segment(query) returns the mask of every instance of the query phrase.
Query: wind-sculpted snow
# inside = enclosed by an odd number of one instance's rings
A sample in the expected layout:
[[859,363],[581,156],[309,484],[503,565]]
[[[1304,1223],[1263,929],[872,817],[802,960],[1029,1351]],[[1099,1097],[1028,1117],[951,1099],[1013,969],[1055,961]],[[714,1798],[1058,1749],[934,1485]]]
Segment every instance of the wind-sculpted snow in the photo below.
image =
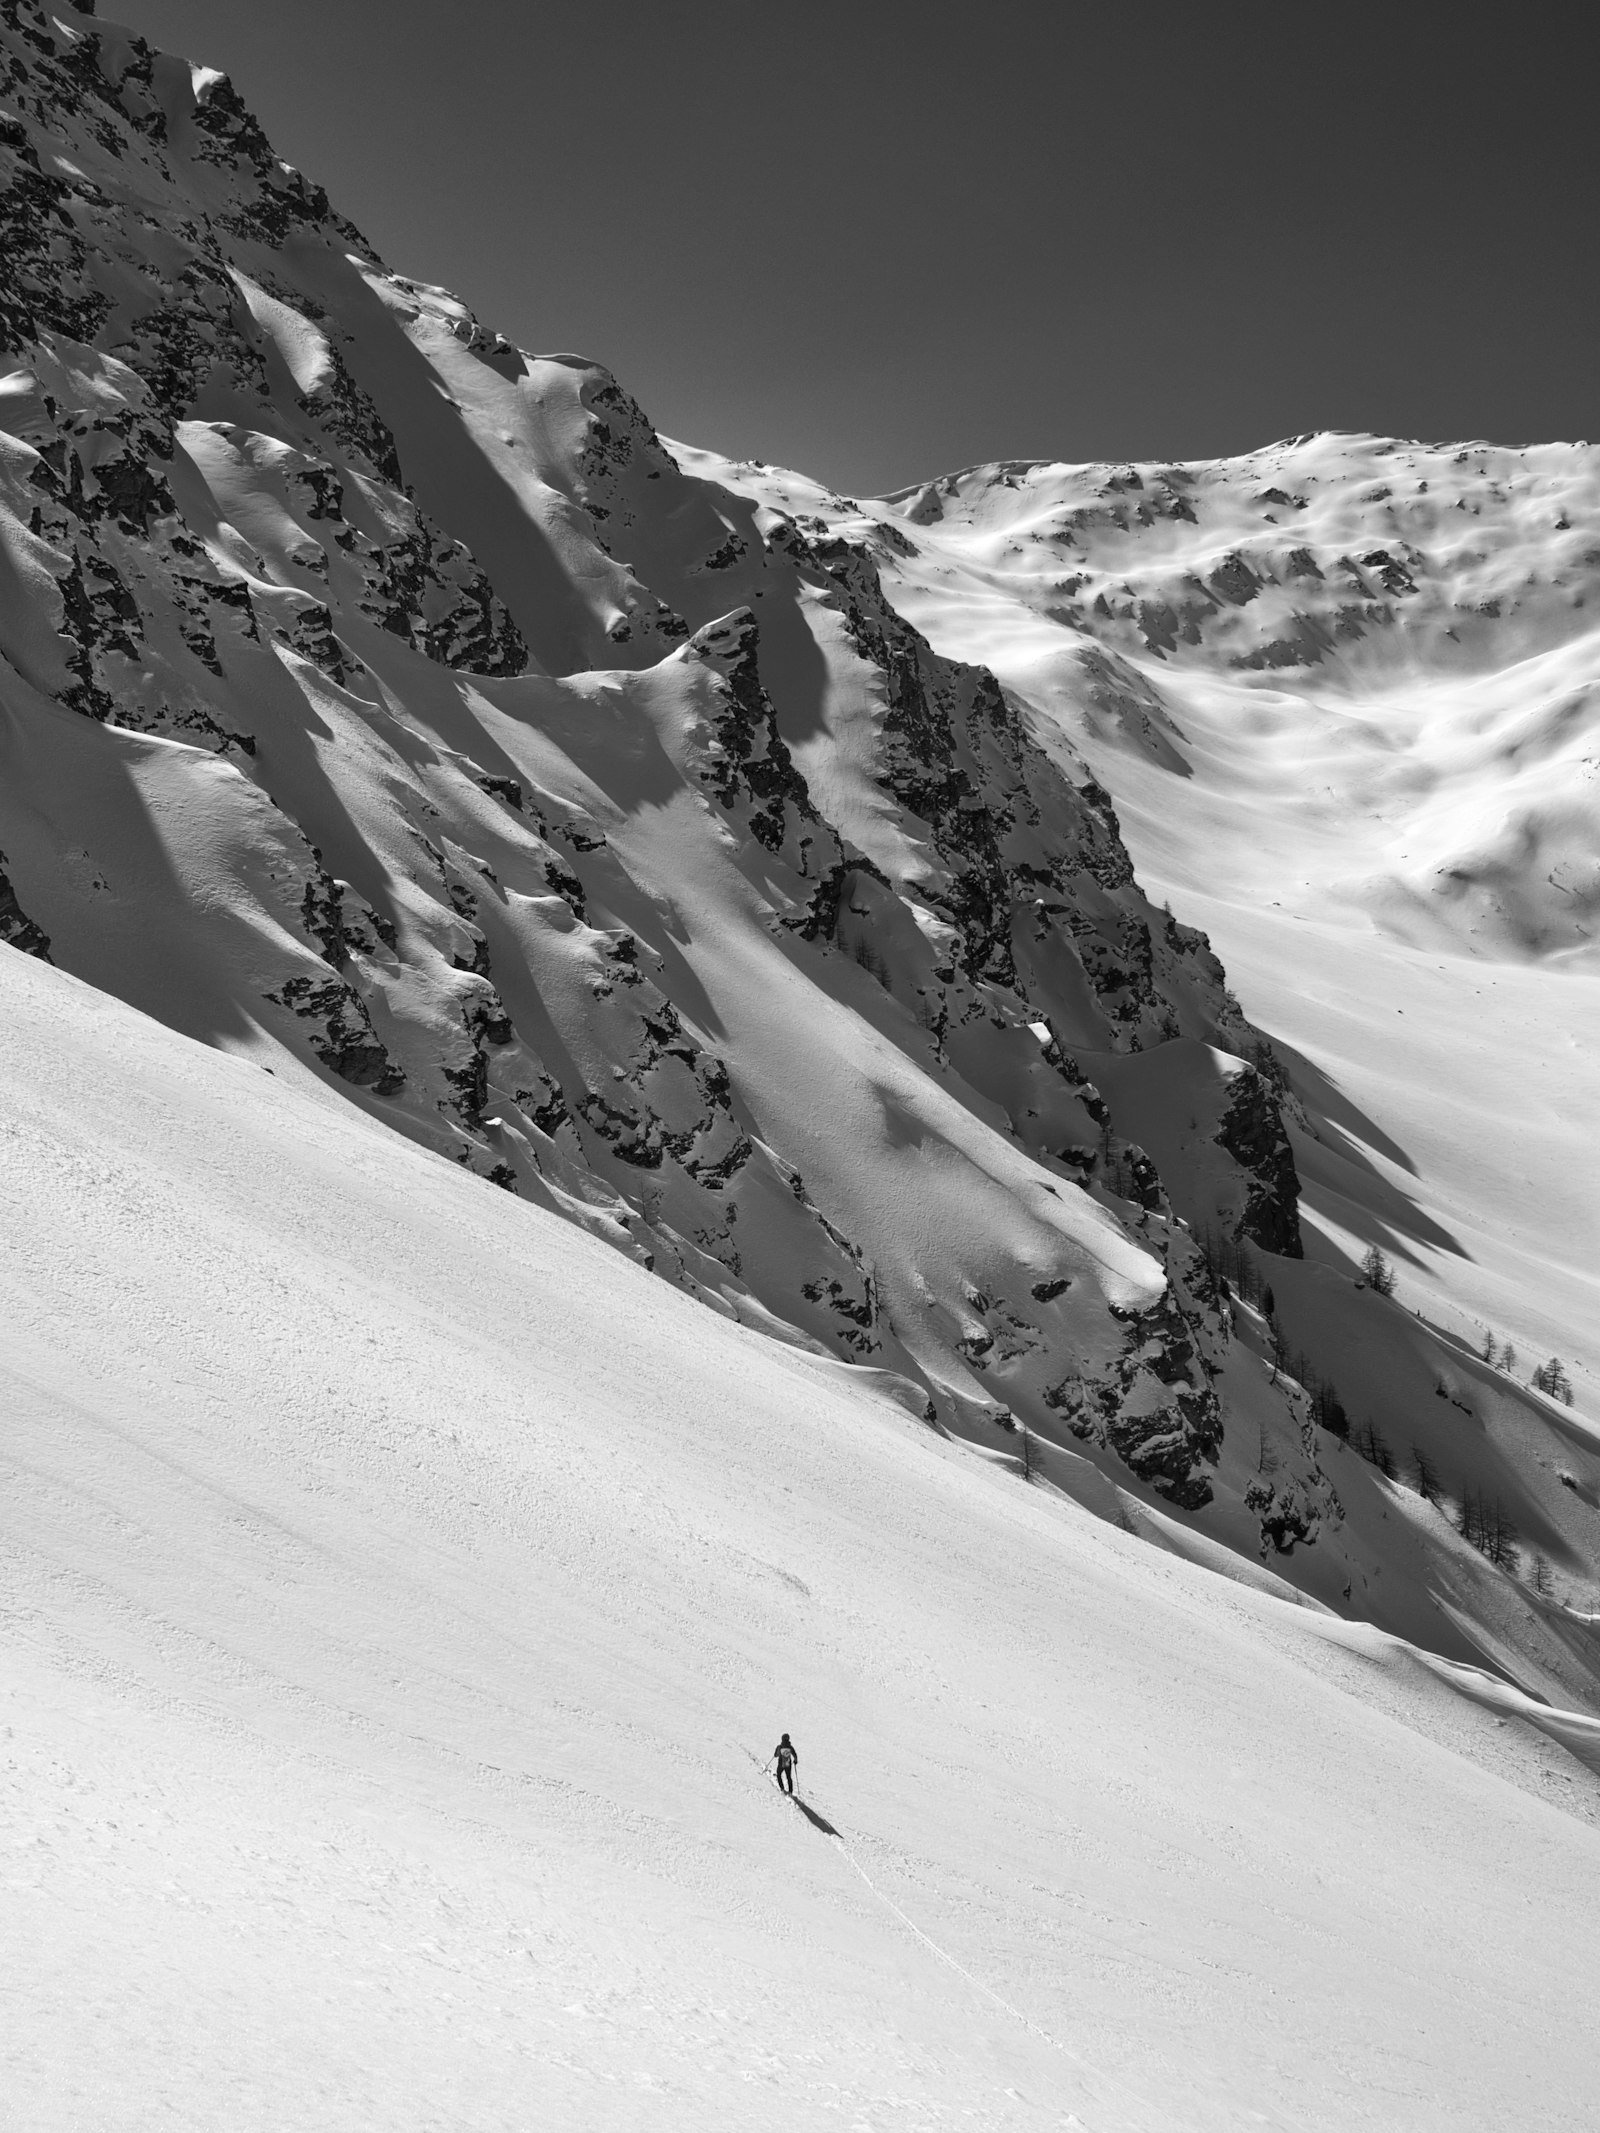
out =
[[[1123,838],[1104,736],[1184,784],[1192,747],[1164,673],[1243,657],[1246,679],[1278,671],[1258,631],[1303,581],[1304,644],[1395,643],[1427,574],[1396,535],[1381,566],[1342,502],[1307,503],[1295,538],[1319,576],[1237,528],[1239,475],[1148,481],[991,469],[867,511],[799,479],[666,445],[618,382],[578,356],[525,356],[441,290],[390,272],[315,186],[279,162],[230,84],[84,15],[0,6],[4,371],[0,378],[0,937],[190,1035],[318,1082],[395,1130],[598,1236],[721,1314],[856,1368],[927,1421],[1173,1546],[1188,1534],[1278,1561],[1325,1604],[1363,1610],[1459,1659],[1479,1651],[1487,1565],[1437,1517],[1409,1529],[1397,1568],[1375,1475],[1341,1447],[1316,1269],[1301,1264],[1300,1102],[1280,1056],[1242,1010],[1205,933],[1146,896]],[[1494,1654],[1522,1680],[1588,1696],[1588,1658],[1542,1606],[1506,1619],[1495,1601]],[[1156,542],[1145,594],[1040,592],[1033,555]],[[1071,675],[1080,727],[1041,714],[1034,652]],[[976,647],[986,599],[1046,637]],[[1228,554],[1204,566],[1181,547],[1220,519]],[[1328,593],[1342,541],[1364,590]],[[1317,450],[1282,476],[1312,490]]]
[[[894,498],[910,546],[959,561],[964,584],[938,589],[956,641],[996,647],[1007,636],[1006,676],[1030,694],[1070,699],[1087,739],[1136,750],[1186,775],[1185,727],[1247,716],[1322,769],[1339,814],[1380,818],[1390,832],[1379,849],[1351,853],[1336,886],[1406,937],[1536,955],[1587,946],[1600,913],[1600,795],[1593,772],[1600,676],[1600,453],[1586,445],[1427,445],[1365,437],[1303,437],[1233,461],[1115,467],[1019,462],[967,470]],[[1015,602],[1035,619],[1032,632],[1008,631],[1000,609]]]
[[1026,580],[1041,607],[1121,650],[1184,662],[1192,654],[1242,670],[1313,667],[1337,656],[1408,662],[1419,654],[1495,664],[1591,630],[1583,610],[1600,588],[1600,551],[1594,531],[1600,472],[1588,446],[1550,445],[1517,452],[1485,445],[1429,446],[1373,437],[1304,437],[1239,459],[1190,465],[1083,466],[1020,461],[975,469],[903,492],[892,500],[909,526],[958,531],[1001,581]]

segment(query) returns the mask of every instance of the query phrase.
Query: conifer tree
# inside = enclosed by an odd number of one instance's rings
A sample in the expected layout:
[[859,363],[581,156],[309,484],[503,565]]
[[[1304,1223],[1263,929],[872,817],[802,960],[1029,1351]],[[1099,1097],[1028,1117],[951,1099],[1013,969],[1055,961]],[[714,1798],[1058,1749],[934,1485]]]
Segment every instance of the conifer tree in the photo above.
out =
[[1379,1295],[1390,1298],[1395,1292],[1396,1276],[1393,1268],[1375,1243],[1368,1247],[1361,1263],[1363,1276],[1370,1287]]
[[1536,1367],[1532,1374],[1531,1382],[1535,1388],[1553,1398],[1562,1399],[1569,1407],[1574,1403],[1570,1381],[1559,1358],[1552,1356],[1547,1363]]
[[1412,1445],[1412,1458],[1418,1494],[1428,1503],[1435,1504],[1439,1501],[1439,1485],[1437,1471],[1426,1454],[1420,1447]]

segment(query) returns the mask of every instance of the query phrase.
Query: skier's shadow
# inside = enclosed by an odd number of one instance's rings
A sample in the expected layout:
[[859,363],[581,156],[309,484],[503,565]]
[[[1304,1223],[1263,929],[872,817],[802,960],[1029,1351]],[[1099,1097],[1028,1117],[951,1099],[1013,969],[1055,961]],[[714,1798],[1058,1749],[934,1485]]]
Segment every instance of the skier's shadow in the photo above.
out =
[[838,1838],[840,1833],[825,1819],[815,1811],[802,1799],[795,1795],[790,1795],[792,1802],[818,1832],[833,1838]]

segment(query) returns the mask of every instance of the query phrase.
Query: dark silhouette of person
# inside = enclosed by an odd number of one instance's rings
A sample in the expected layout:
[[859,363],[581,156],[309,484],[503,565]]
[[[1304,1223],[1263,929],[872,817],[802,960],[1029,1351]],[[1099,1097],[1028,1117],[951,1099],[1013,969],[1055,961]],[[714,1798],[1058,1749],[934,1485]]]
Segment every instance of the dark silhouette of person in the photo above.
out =
[[789,1736],[785,1731],[774,1753],[777,1770],[777,1780],[780,1788],[792,1797],[794,1792],[793,1772],[799,1758]]

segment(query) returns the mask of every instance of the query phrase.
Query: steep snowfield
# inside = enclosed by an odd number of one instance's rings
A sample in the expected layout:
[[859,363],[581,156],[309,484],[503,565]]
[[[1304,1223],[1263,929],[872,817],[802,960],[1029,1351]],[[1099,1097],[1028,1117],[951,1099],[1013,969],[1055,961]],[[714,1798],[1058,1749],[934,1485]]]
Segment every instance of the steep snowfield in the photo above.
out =
[[[790,1342],[897,1375],[913,1408],[999,1453],[1035,1432],[1056,1475],[1110,1511],[1116,1483],[1215,1521],[1231,1546],[1288,1548],[1338,1515],[1307,1418],[1250,1364],[1228,1369],[1232,1312],[1146,1156],[1116,1132],[1092,1079],[1097,1061],[1158,1052],[1200,1204],[1182,1209],[1238,1247],[1297,1254],[1296,1180],[1279,1106],[1280,1072],[1203,939],[1143,896],[1103,793],[1034,743],[990,673],[939,658],[888,604],[871,557],[682,470],[614,379],[577,357],[524,357],[445,294],[389,272],[306,179],[278,161],[230,84],[87,18],[32,8],[0,21],[0,204],[14,263],[0,296],[14,367],[1,374],[0,535],[17,596],[0,607],[0,926],[6,937],[186,1032],[320,1078],[376,1118],[608,1240],[711,1306]],[[1230,1410],[1277,1478],[1216,1494]]]
[[[1094,765],[1150,893],[1208,932],[1253,1022],[1269,1033],[1298,1100],[1290,1115],[1308,1262],[1270,1273],[1290,1343],[1333,1379],[1357,1424],[1371,1419],[1409,1479],[1419,1449],[1457,1500],[1471,1489],[1504,1499],[1534,1554],[1560,1532],[1558,1585],[1580,1611],[1595,1607],[1595,1514],[1566,1454],[1594,1433],[1525,1386],[1532,1366],[1558,1354],[1572,1373],[1579,1415],[1596,1409],[1600,1176],[1592,1131],[1599,1010],[1589,901],[1600,851],[1594,611],[1600,596],[1596,455],[1589,447],[1427,448],[1374,439],[1318,438],[1198,467],[1074,468],[1039,462],[975,469],[867,507],[776,469],[730,465],[679,449],[686,465],[868,548],[896,605],[948,655],[983,660],[1008,688],[1043,745]],[[1180,1209],[1195,1207],[1194,1158],[1172,1131],[1195,1094],[1159,1086],[1160,1053],[1094,1069],[1118,1129],[1147,1147]],[[1394,1309],[1352,1296],[1349,1273],[1369,1242],[1399,1263],[1401,1300],[1446,1331],[1398,1353]],[[1512,1371],[1473,1365],[1487,1331],[1519,1352]]]
[[1372,438],[1321,437],[1195,468],[1067,468],[1044,463],[972,470],[896,500],[919,554],[885,556],[894,598],[943,650],[987,661],[1109,784],[1143,879],[1212,935],[1254,1019],[1334,1081],[1301,1090],[1375,1171],[1368,1206],[1348,1179],[1310,1178],[1309,1210],[1339,1236],[1378,1236],[1466,1331],[1476,1318],[1517,1343],[1526,1368],[1553,1352],[1581,1365],[1590,1408],[1600,1367],[1594,1049],[1600,1011],[1594,944],[1600,901],[1600,453],[1588,447],[1425,447]]
[[[74,10],[10,0],[0,10],[0,1201],[13,1305],[5,1350],[8,1954],[21,2014],[0,2041],[8,2107],[30,2128],[891,2126],[1312,2127],[1583,2123],[1600,1713],[1600,1465],[1594,1327],[1596,455],[1313,439],[1201,468],[981,468],[866,506],[780,471],[669,445],[599,365],[515,350],[446,292],[397,275],[266,140],[229,82]],[[778,1799],[758,1766],[782,1726],[800,1741],[805,1810]],[[1552,1351],[1574,1366],[1575,1406],[1525,1382]],[[1358,1276],[1371,1241],[1399,1264],[1394,1298]]]
[[[1600,1784],[1480,1676],[1470,1702],[1383,1636],[1182,1564],[940,1439],[844,1371],[716,1319],[606,1248],[381,1129],[326,1092],[197,1045],[31,958],[0,960],[11,1325],[4,1358],[5,1924],[10,2010],[0,2054],[9,2117],[31,2129],[685,2127],[1441,2128],[1505,2121],[1576,2128],[1589,2123],[1588,1981],[1597,1957]],[[801,1746],[801,1795],[846,1848],[776,1796],[758,1766],[783,1727]],[[1600,1726],[1572,1720],[1567,1736],[1599,1766]]]

